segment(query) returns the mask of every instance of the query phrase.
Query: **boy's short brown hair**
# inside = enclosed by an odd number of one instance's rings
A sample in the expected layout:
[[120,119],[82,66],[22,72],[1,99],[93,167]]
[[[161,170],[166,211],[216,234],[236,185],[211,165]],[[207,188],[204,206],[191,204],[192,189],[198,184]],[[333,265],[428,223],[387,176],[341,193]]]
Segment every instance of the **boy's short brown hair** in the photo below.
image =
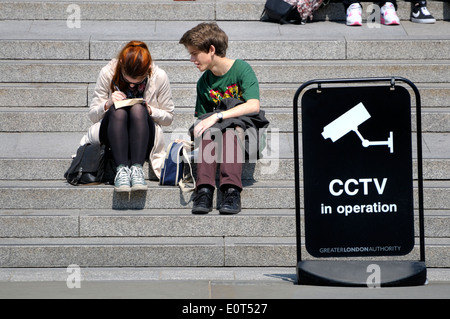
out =
[[185,47],[192,46],[203,52],[209,52],[211,45],[215,46],[216,51],[216,55],[222,57],[226,57],[226,51],[228,47],[228,37],[224,31],[214,22],[209,23],[201,23],[195,27],[185,33],[180,40],[179,43],[184,45]]

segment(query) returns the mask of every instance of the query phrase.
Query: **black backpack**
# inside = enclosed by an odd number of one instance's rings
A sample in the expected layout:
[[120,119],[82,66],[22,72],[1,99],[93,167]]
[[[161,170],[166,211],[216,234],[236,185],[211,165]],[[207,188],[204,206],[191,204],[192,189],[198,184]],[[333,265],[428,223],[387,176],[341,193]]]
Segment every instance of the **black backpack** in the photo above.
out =
[[260,21],[265,22],[272,22],[282,24],[301,24],[302,20],[298,11],[296,7],[282,0],[267,0],[264,9],[260,18]]
[[86,144],[79,147],[76,155],[69,168],[64,175],[68,183],[72,185],[89,184],[98,184],[102,182],[105,170],[105,145],[100,145]]

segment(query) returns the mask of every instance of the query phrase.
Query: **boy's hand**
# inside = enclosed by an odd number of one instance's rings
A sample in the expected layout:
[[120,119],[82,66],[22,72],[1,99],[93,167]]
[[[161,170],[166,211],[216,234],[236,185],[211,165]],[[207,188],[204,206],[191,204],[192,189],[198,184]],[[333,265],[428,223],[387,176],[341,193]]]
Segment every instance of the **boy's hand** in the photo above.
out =
[[200,122],[194,127],[194,137],[200,137],[207,129],[211,127],[216,123],[217,123],[218,119],[216,114],[214,114],[208,117],[209,118],[204,119]]

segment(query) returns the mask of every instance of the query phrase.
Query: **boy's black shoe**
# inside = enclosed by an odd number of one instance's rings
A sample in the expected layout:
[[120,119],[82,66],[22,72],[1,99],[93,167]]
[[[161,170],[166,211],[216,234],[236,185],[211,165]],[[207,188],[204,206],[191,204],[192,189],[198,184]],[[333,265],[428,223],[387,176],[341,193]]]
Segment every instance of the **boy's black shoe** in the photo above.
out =
[[213,203],[213,190],[207,187],[203,187],[203,188],[198,189],[196,194],[193,200],[193,204],[192,213],[195,214],[206,214],[212,211]]
[[219,208],[219,213],[222,214],[236,214],[240,212],[241,210],[241,199],[240,192],[237,188],[230,187],[221,195],[223,195],[222,200],[222,204]]
[[418,3],[419,4],[414,6],[411,12],[411,21],[417,23],[434,23],[436,22],[435,18],[431,15],[426,6],[426,1],[421,1]]

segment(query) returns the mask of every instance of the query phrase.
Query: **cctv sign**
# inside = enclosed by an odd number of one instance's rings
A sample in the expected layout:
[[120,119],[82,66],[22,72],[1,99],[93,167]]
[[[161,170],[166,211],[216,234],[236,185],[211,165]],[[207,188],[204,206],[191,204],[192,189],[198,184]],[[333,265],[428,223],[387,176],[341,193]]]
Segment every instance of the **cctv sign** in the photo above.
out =
[[410,252],[414,245],[414,219],[411,131],[411,109],[409,92],[403,87],[397,85],[393,90],[390,86],[354,87],[311,89],[304,93],[302,100],[302,122],[305,232],[305,242],[308,252],[315,257],[335,257],[404,255]]

